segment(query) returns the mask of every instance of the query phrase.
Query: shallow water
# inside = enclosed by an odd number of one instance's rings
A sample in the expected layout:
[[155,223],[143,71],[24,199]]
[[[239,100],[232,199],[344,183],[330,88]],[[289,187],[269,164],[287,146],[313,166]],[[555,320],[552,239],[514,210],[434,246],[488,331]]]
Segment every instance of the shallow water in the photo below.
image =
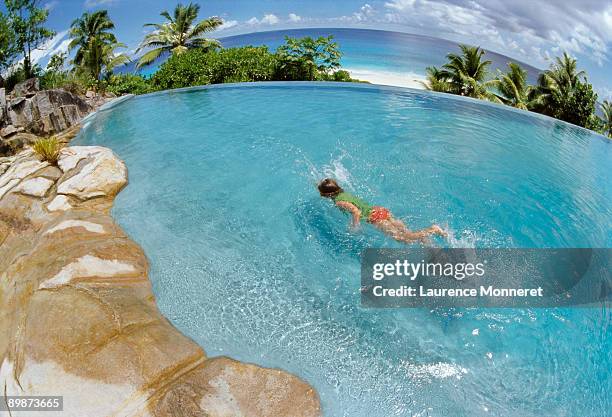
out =
[[583,309],[365,310],[359,304],[359,255],[364,248],[398,246],[366,225],[359,232],[349,232],[346,217],[317,195],[314,185],[323,176],[336,176],[345,187],[373,203],[386,206],[414,228],[437,222],[452,230],[451,246],[506,247],[612,247],[612,198],[612,143],[587,131],[549,119],[469,100],[424,92],[368,86],[295,83],[221,87],[138,97],[97,115],[81,133],[76,143],[110,146],[129,166],[130,185],[118,197],[112,215],[145,250],[151,262],[151,279],[160,309],[179,329],[204,346],[209,356],[227,355],[249,362],[286,369],[311,382],[320,394],[326,416],[602,416],[610,410],[610,310],[605,306]]

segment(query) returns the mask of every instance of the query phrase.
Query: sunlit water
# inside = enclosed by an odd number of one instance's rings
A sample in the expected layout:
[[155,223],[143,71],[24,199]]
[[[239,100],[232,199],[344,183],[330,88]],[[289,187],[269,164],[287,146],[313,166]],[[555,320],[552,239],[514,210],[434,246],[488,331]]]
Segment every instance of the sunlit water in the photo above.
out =
[[323,176],[335,176],[348,189],[375,204],[384,205],[414,228],[440,223],[451,231],[450,246],[507,247],[610,247],[612,240],[612,144],[602,137],[557,121],[471,100],[406,90],[335,84],[260,84],[165,93],[134,98],[98,115],[85,127],[76,143],[110,146],[128,165],[130,184],[118,197],[112,215],[145,250],[151,264],[151,278],[160,309],[182,331],[202,345],[210,356],[224,355],[270,367],[280,367],[303,377],[319,391],[326,416],[376,417],[399,416],[605,416],[611,408],[610,310],[605,306],[580,309],[365,310],[360,307],[359,257],[363,248],[399,246],[366,225],[356,233],[347,228],[348,218],[316,193],[315,182]]

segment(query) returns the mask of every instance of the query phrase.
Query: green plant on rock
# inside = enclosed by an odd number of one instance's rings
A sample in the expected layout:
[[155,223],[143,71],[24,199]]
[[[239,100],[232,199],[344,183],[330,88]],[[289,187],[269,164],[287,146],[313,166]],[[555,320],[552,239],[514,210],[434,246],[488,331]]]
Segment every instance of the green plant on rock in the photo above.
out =
[[48,138],[43,138],[36,141],[32,146],[32,148],[39,158],[40,160],[48,162],[53,165],[57,165],[59,154],[61,149],[61,145],[55,136]]

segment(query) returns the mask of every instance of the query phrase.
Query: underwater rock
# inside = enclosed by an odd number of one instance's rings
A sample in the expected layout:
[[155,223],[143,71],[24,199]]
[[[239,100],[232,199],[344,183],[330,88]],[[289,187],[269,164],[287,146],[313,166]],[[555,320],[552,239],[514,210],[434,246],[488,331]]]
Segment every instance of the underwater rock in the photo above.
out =
[[111,218],[109,213],[115,196],[127,182],[127,168],[109,149],[97,147],[68,147],[62,151],[57,167],[39,161],[30,149],[9,158],[0,158],[4,172],[0,174],[0,384],[4,395],[60,395],[64,397],[63,417],[142,416],[159,417],[184,416],[308,417],[321,415],[318,395],[306,382],[281,370],[263,368],[221,357],[208,359],[203,349],[178,331],[157,309],[148,276],[148,264],[144,253]]

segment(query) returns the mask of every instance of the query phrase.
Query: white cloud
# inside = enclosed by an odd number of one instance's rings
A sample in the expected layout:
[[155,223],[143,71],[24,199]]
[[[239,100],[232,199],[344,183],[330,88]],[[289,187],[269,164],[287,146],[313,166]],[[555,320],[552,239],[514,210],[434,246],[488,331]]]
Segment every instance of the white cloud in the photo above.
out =
[[52,56],[63,52],[67,52],[70,41],[68,37],[68,30],[65,30],[58,33],[52,38],[49,40],[39,49],[32,51],[31,55],[32,63],[34,64],[38,64],[44,67],[46,63]]
[[84,7],[88,9],[93,8],[100,6],[107,6],[115,3],[119,0],[86,0],[84,4]]
[[253,26],[260,25],[274,25],[278,24],[280,20],[276,15],[272,14],[266,14],[260,19],[256,18],[258,17],[253,17],[250,19],[246,21],[246,24]]
[[279,18],[276,15],[272,14],[267,14],[261,19],[261,23],[264,24],[274,25],[278,23],[279,22]]
[[222,25],[216,29],[218,30],[216,31],[221,31],[229,29],[234,27],[238,25],[238,22],[235,20],[224,20]]
[[293,13],[290,13],[288,16],[289,21],[295,23],[299,22],[302,20],[301,16],[298,15]]
[[59,3],[59,1],[57,0],[51,0],[43,5],[43,8],[46,10],[50,11],[54,9]]
[[[549,56],[564,50],[585,55],[601,66],[608,60],[609,44],[612,37],[612,6],[606,6],[596,1],[582,3],[578,0],[569,0],[554,2],[543,0],[518,0],[511,2],[484,2],[456,0],[389,0],[383,5],[386,10],[382,22],[416,28],[437,36],[477,43],[486,48],[509,54],[520,52],[523,56],[518,58],[541,66],[546,64]],[[373,11],[368,15],[358,15],[365,19],[381,20]]]

